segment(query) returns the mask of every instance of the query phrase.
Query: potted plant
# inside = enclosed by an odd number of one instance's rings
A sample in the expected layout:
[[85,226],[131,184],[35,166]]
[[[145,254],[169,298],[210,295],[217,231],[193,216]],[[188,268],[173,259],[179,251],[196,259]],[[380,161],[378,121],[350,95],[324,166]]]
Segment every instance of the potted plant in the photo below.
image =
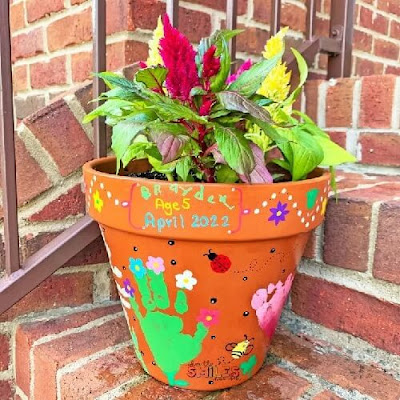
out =
[[172,385],[199,390],[213,390],[229,387],[247,380],[261,368],[310,232],[322,222],[327,203],[330,173],[317,168],[355,161],[353,157],[337,145],[303,113],[294,110],[293,105],[307,77],[307,66],[300,54],[292,48],[300,70],[300,84],[290,92],[290,73],[282,60],[285,29],[267,41],[262,60],[255,63],[248,60],[234,74],[230,74],[231,62],[227,42],[241,31],[221,30],[202,40],[196,51],[184,35],[172,27],[166,14],[158,23],[150,47],[149,59],[140,65],[132,81],[112,73],[100,73],[110,89],[100,97],[105,102],[85,117],[87,122],[102,115],[113,129],[112,146],[115,156],[90,161],[83,167],[88,212],[100,224],[116,283],[138,358],[146,371],[155,378]]

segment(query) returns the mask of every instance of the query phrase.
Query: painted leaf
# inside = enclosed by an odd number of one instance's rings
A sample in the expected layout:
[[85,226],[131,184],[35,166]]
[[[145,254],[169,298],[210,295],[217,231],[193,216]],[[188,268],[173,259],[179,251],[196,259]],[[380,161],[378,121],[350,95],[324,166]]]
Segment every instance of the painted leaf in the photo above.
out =
[[153,89],[156,88],[161,88],[164,82],[168,72],[166,68],[159,66],[155,66],[157,67],[152,67],[139,70],[135,75],[135,79],[137,82],[141,82],[145,84],[147,88]]
[[249,70],[245,71],[233,82],[229,85],[228,90],[238,92],[244,96],[249,97],[255,93],[260,87],[266,76],[271,71],[281,58],[281,54],[280,54],[268,60],[263,60],[253,65]]
[[218,147],[221,153],[229,166],[239,174],[248,175],[251,173],[255,166],[254,158],[248,142],[244,136],[243,132],[235,128],[222,126],[214,123],[215,131],[215,136]]
[[254,143],[250,143],[250,147],[252,151],[255,162],[255,167],[248,177],[244,175],[239,175],[241,180],[246,183],[272,183],[273,179],[267,168],[265,164],[264,154],[262,150]]

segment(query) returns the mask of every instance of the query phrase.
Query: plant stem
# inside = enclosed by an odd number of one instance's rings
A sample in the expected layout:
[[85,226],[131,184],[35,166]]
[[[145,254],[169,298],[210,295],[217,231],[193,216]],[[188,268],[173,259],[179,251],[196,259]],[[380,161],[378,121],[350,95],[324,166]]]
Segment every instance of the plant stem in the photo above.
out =
[[174,181],[174,179],[172,173],[165,173],[166,176],[168,180],[168,181],[172,182],[170,181]]

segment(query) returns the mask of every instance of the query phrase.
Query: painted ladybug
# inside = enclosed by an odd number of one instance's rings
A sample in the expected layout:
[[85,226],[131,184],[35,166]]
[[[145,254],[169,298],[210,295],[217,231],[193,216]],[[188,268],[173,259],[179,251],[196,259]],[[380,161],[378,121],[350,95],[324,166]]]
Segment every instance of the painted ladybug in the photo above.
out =
[[208,253],[203,255],[209,257],[207,258],[211,261],[210,264],[211,268],[214,272],[221,273],[227,272],[230,269],[231,265],[231,261],[227,256],[214,253],[210,249]]

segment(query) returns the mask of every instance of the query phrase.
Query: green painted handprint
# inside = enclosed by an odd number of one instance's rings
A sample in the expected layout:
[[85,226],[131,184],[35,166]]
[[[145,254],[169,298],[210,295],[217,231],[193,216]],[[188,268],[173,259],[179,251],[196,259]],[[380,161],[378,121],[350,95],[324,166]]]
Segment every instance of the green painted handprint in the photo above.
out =
[[[140,292],[142,305],[146,310],[145,316],[140,312],[136,297],[131,297],[130,302],[133,310],[139,322],[155,361],[158,366],[166,376],[170,385],[187,386],[188,382],[184,380],[176,380],[175,377],[182,365],[196,358],[200,352],[202,343],[208,332],[208,328],[200,321],[197,325],[196,331],[193,336],[182,333],[183,327],[183,322],[181,317],[168,314],[160,310],[166,310],[170,305],[170,300],[162,271],[158,273],[144,267],[141,259],[130,259],[130,267],[138,287],[136,293]],[[183,290],[178,290],[174,306],[177,314],[184,314],[188,309],[186,294]]]

